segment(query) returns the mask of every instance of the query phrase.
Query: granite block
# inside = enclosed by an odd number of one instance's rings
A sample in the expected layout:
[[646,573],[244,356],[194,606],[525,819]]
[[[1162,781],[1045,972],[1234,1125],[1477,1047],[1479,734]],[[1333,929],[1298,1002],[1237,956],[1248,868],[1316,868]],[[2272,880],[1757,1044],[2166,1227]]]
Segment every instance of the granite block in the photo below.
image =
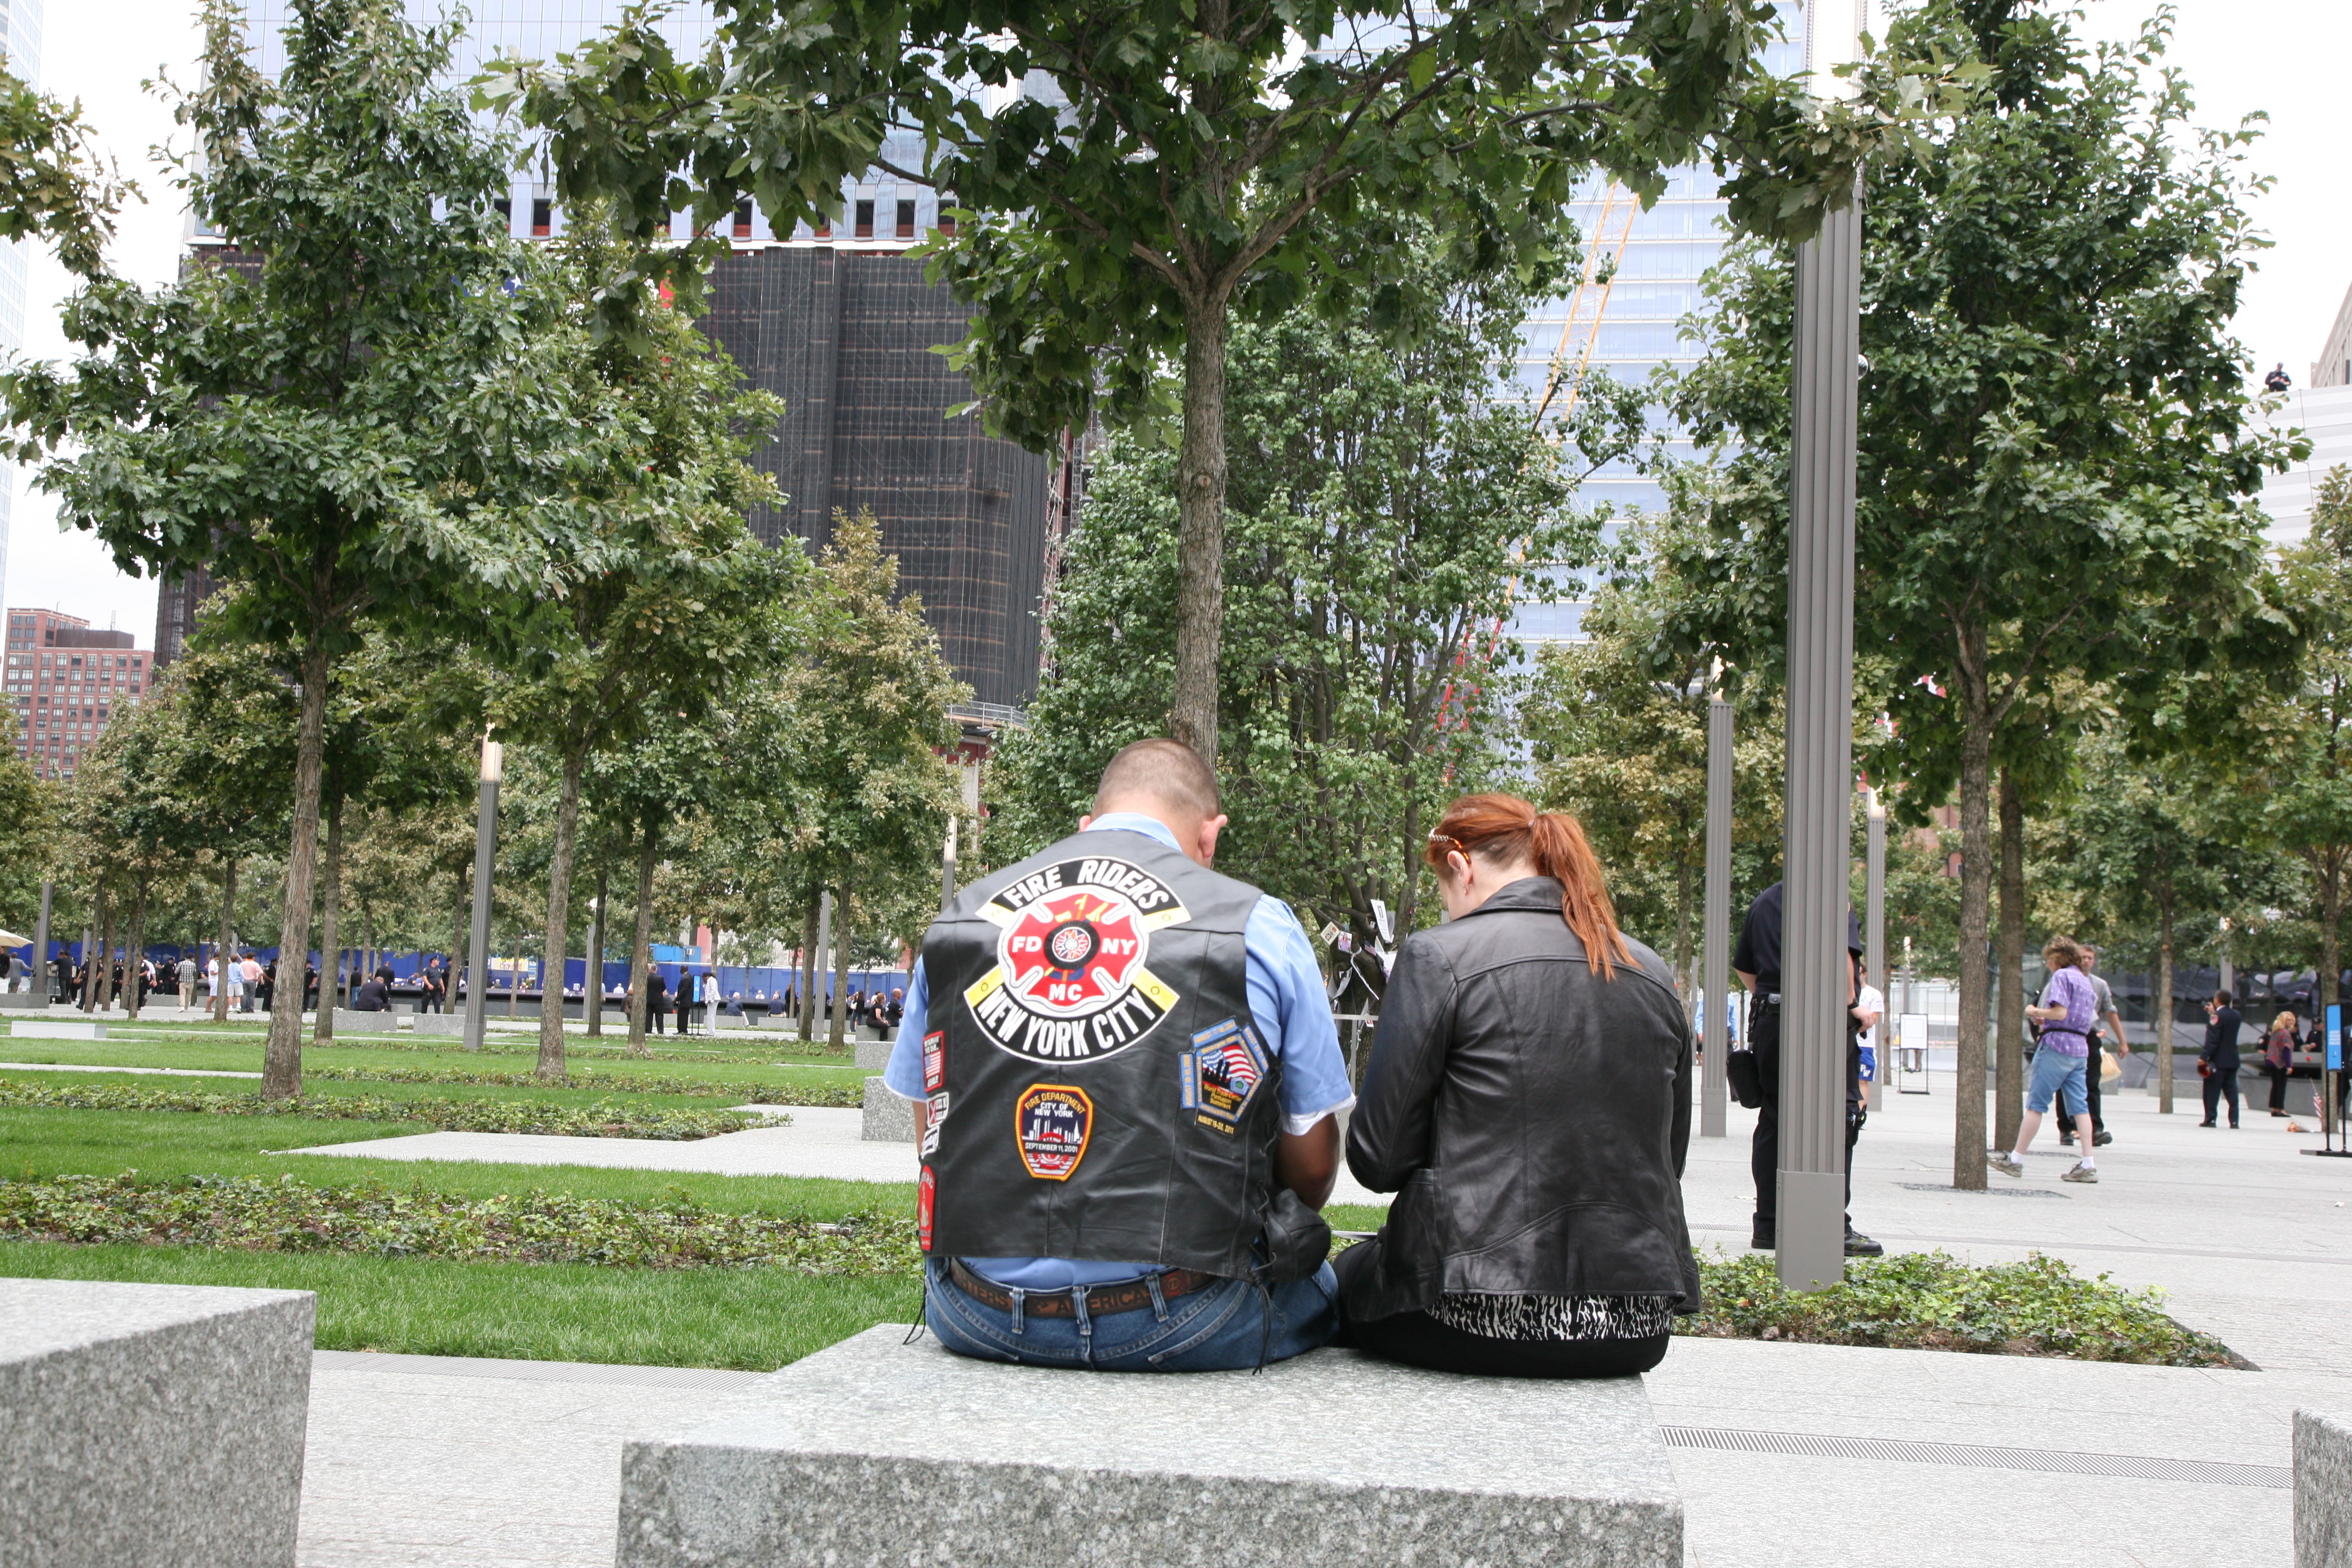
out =
[[332,1014],[332,1034],[337,1037],[352,1034],[388,1033],[396,1031],[401,1024],[398,1016],[388,1010],[365,1011],[337,1007]]
[[101,1039],[107,1037],[107,1026],[103,1020],[79,1020],[47,1018],[27,1018],[10,1021],[8,1033],[15,1037],[76,1039]]
[[888,1090],[880,1076],[869,1076],[865,1079],[863,1118],[861,1134],[863,1140],[912,1143],[917,1141],[912,1104]]
[[2352,1568],[2352,1420],[2306,1410],[2296,1410],[2293,1436],[2294,1568]]
[[436,1013],[417,1015],[412,1021],[412,1027],[415,1033],[462,1037],[465,1030],[465,1017],[463,1014]]
[[857,1038],[853,1043],[856,1066],[867,1073],[881,1073],[887,1068],[895,1042]]
[[1639,1379],[1569,1382],[1468,1378],[1377,1362],[1349,1351],[1324,1350],[1251,1373],[1097,1374],[974,1362],[883,1324],[726,1396],[699,1422],[624,1447],[618,1568],[907,1563],[1071,1568],[1357,1568],[1369,1563],[1480,1568],[1681,1568],[1685,1519],[1671,1465]]
[[292,1568],[301,1484],[315,1304],[310,1292],[0,1278],[0,1562],[17,1568]]

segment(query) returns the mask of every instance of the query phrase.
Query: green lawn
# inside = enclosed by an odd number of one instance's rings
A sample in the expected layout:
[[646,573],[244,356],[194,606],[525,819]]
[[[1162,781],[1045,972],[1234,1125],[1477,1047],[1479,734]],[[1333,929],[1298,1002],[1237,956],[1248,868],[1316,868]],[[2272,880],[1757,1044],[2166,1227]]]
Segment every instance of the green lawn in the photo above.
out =
[[434,1190],[476,1197],[538,1189],[653,1205],[680,1188],[709,1207],[832,1220],[850,1213],[880,1209],[911,1212],[914,1184],[595,1168],[286,1155],[268,1151],[413,1134],[415,1128],[397,1123],[71,1110],[0,1109],[0,1179],[32,1179],[63,1174],[113,1175],[134,1169],[152,1180],[202,1174],[276,1177],[288,1174],[311,1184],[377,1180],[402,1188],[419,1183]]
[[913,1276],[814,1276],[771,1268],[625,1269],[569,1265],[480,1264],[393,1259],[335,1254],[275,1254],[212,1248],[0,1242],[0,1274],[26,1277],[300,1289],[319,1293],[319,1349],[767,1371],[783,1365],[880,1321],[911,1321],[919,1307],[919,1284]]

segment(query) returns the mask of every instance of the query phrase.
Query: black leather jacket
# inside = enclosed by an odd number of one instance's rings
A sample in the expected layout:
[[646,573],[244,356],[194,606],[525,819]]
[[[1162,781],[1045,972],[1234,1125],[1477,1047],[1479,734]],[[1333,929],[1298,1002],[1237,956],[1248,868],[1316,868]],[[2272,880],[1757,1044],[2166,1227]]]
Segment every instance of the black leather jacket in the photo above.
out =
[[1693,1039],[1668,972],[1654,952],[1628,939],[1634,961],[1603,982],[1589,969],[1581,943],[1560,917],[1560,884],[1546,877],[1507,884],[1470,915],[1408,937],[1398,956],[1346,1145],[1349,1170],[1368,1189],[1396,1192],[1377,1268],[1353,1279],[1342,1310],[1360,1321],[1424,1308],[1444,1293],[1675,1296],[1685,1311],[1701,1301],[1679,1185],[1689,1139]]

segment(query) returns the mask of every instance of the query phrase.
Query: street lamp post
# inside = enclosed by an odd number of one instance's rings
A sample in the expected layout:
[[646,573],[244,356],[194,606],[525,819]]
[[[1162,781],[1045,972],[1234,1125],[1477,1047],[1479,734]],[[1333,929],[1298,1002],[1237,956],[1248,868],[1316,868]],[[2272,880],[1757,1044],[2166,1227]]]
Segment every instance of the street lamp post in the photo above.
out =
[[[1853,606],[1861,214],[1857,200],[1824,216],[1818,235],[1797,247],[1791,392],[1791,464],[1789,576],[1780,1151],[1777,1239],[1779,1276],[1786,1288],[1812,1290],[1842,1282],[1845,1199],[1845,1018],[1850,993],[1846,934],[1853,779],[1851,770]],[[1832,68],[1857,58],[1864,0],[1814,0],[1807,8],[1807,59],[1817,95],[1849,91]]]
[[53,881],[44,880],[42,889],[35,946],[33,984],[31,987],[37,1000],[38,1008],[45,1011],[50,1004],[50,989],[53,974],[49,949],[54,888]]
[[485,737],[481,752],[478,829],[464,1042],[465,1049],[479,1051],[484,1046],[488,996],[488,945],[499,790],[502,773],[502,745]]
[[1727,944],[1729,900],[1733,733],[1731,706],[1718,694],[1711,697],[1708,707],[1707,784],[1704,859],[1702,1004],[1706,1010],[1703,1032],[1706,1049],[1701,1085],[1700,1132],[1703,1137],[1727,1137],[1727,1058],[1730,1048]]

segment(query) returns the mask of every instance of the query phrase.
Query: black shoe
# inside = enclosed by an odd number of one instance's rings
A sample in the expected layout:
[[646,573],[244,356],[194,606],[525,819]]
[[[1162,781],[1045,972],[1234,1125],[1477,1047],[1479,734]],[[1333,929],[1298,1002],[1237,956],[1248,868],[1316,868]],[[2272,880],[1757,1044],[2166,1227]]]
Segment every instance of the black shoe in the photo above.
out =
[[2094,1141],[2094,1146],[2105,1146],[2114,1142],[2114,1136],[2111,1131],[2101,1129],[2095,1134]]
[[2065,1133],[2061,1135],[2059,1142],[2062,1147],[2072,1147],[2075,1142],[2074,1134]]
[[1750,1246],[1754,1250],[1776,1250],[1776,1223],[1759,1221],[1753,1225]]
[[2216,1128],[2219,1124],[2213,1121],[2206,1121],[2197,1124],[2201,1128]]
[[1874,1258],[1884,1256],[1885,1249],[1882,1244],[1856,1231],[1849,1226],[1845,1228],[1843,1250],[1847,1258]]

